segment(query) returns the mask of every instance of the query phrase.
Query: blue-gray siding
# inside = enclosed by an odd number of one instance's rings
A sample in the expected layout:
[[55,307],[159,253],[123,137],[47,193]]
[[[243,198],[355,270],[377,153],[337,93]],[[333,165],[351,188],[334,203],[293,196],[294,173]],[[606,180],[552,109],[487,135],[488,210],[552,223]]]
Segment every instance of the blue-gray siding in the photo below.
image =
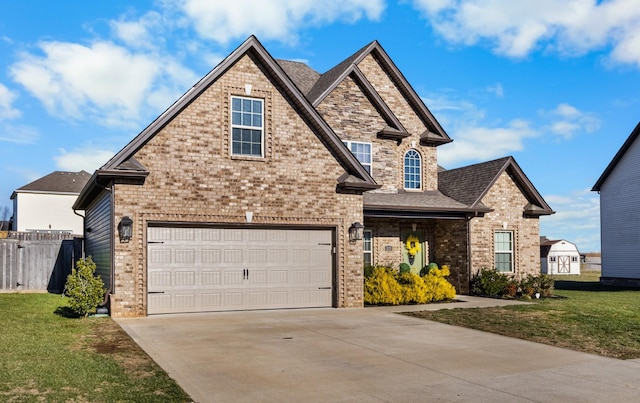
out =
[[111,192],[104,191],[86,210],[85,223],[85,252],[86,256],[91,256],[96,265],[96,273],[100,275],[104,283],[107,290],[112,290],[112,245],[111,247],[113,224],[112,226],[111,197]]
[[627,150],[614,169],[600,188],[602,275],[604,277],[631,278],[640,279],[640,213],[638,200],[640,200],[640,141],[636,140]]

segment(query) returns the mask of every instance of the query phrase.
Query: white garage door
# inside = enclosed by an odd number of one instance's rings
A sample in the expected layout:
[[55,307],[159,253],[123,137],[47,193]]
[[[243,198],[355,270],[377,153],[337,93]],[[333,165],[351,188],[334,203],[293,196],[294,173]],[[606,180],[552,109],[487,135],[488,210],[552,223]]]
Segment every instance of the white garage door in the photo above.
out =
[[333,251],[331,230],[248,229],[162,227],[148,227],[148,314],[259,309],[315,307],[328,307],[332,305],[332,281]]

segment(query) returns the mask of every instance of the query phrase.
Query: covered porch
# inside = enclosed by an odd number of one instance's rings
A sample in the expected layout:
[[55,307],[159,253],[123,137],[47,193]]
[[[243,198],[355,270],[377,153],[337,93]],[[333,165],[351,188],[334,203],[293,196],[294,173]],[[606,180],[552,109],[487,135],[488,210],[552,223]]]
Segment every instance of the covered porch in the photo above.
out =
[[403,262],[410,265],[412,272],[419,273],[422,268],[430,263],[449,266],[451,273],[449,280],[455,287],[457,293],[468,294],[470,277],[470,253],[469,221],[474,217],[482,216],[491,209],[484,208],[472,209],[438,192],[388,193],[365,193],[364,208],[364,264],[398,266]]

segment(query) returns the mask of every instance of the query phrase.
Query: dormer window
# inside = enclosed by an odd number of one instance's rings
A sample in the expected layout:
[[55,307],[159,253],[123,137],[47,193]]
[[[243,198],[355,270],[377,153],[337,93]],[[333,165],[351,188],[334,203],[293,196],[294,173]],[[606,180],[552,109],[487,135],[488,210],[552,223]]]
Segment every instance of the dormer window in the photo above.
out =
[[360,142],[350,141],[342,141],[352,153],[366,170],[371,175],[372,161],[372,147],[371,143]]
[[410,149],[405,153],[404,158],[404,188],[411,190],[418,190],[422,188],[421,184],[422,180],[421,156],[416,150]]
[[232,116],[232,149],[231,151],[232,155],[240,156],[263,157],[263,100],[259,99],[233,96],[231,98],[232,108],[231,112]]

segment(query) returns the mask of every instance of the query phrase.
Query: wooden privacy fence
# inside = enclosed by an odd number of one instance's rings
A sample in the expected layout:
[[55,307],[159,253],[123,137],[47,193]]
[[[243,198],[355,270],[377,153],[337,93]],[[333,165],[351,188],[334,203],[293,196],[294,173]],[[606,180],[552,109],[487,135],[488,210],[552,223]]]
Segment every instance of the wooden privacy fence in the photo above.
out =
[[63,239],[35,240],[9,239],[0,239],[0,291],[48,291],[54,293],[62,293],[66,280],[76,260],[82,257],[82,238]]

